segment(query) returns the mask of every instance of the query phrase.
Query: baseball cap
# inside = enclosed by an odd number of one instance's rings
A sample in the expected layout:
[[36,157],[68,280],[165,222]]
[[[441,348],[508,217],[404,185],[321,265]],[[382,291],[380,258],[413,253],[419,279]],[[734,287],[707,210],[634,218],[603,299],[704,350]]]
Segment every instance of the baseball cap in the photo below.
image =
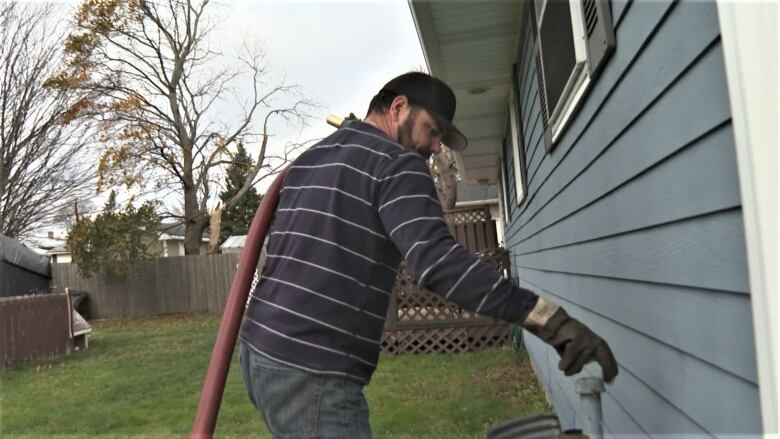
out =
[[387,91],[406,96],[409,101],[426,109],[436,118],[438,122],[444,124],[447,132],[443,142],[447,147],[456,151],[463,151],[468,145],[467,139],[452,123],[456,107],[456,98],[451,88],[441,80],[425,73],[419,72],[410,72],[401,75],[391,80],[383,86],[382,91]]

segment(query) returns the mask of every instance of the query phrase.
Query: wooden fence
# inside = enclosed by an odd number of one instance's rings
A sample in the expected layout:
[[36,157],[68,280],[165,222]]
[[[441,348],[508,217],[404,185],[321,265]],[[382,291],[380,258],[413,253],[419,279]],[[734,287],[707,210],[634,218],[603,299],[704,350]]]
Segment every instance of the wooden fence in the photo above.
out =
[[[432,293],[421,289],[415,285],[407,271],[402,267],[394,287],[381,344],[383,351],[395,354],[410,353],[454,353],[478,350],[487,347],[502,345],[508,342],[510,337],[509,327],[507,323],[464,310]],[[505,276],[509,278],[509,263],[508,254],[499,250],[494,224],[488,207],[458,209],[445,212],[445,216],[453,236],[471,252],[479,254]]]
[[[78,275],[75,264],[52,264],[53,285],[89,292],[86,314],[91,318],[135,317],[168,313],[202,312],[222,313],[240,254],[235,253],[206,256],[190,256],[158,258],[140,267],[133,273],[121,278],[101,274],[87,280]],[[417,288],[405,270],[401,271],[395,286],[382,341],[383,350],[390,353],[463,352],[506,343],[509,339],[508,324],[463,310],[434,294]],[[495,224],[487,207],[451,210],[445,213],[451,231],[457,240],[473,253],[497,248]],[[505,254],[492,252],[486,257],[499,271],[508,276],[508,259],[504,258]]]
[[473,253],[477,253],[484,250],[498,247],[495,221],[491,217],[489,205],[481,207],[474,207],[458,208],[451,210],[445,211],[445,218],[452,234],[464,247]]
[[131,273],[123,277],[118,277],[104,274],[96,275],[91,278],[84,278],[79,275],[75,264],[52,264],[53,285],[87,292],[89,297],[85,312],[89,318],[104,318],[135,317],[171,313],[205,312],[210,313],[222,313],[239,257],[238,252],[205,256],[187,256],[158,258],[143,264]]
[[0,369],[19,362],[43,359],[51,359],[64,354],[69,354],[72,348],[71,335],[71,325],[70,300],[68,295],[64,293],[46,294],[10,297],[0,298]]

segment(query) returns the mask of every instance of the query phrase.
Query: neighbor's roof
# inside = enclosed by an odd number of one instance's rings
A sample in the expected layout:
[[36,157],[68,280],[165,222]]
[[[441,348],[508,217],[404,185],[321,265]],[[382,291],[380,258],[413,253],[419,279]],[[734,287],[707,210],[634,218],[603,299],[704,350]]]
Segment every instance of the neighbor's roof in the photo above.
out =
[[229,236],[220,247],[221,249],[232,248],[243,248],[247,237],[247,235],[238,235],[234,236]]
[[65,246],[61,245],[60,246],[56,246],[52,248],[46,252],[47,255],[64,254],[70,254],[71,252]]
[[[158,225],[157,230],[161,233],[160,240],[184,240],[185,234],[185,228],[186,228],[184,223],[162,223]],[[202,235],[201,238],[202,241],[208,241],[209,237],[210,236],[207,228]]]
[[167,234],[171,236],[177,236],[184,237],[185,233],[185,225],[182,223],[160,223],[157,228],[159,232]]

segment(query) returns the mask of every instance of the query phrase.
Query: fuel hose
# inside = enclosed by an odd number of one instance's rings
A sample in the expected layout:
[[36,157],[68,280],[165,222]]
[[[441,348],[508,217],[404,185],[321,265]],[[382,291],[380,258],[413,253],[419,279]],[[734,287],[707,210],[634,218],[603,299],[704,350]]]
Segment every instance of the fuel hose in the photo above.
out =
[[230,289],[205,379],[196,415],[190,437],[194,439],[212,438],[236,341],[241,320],[262,247],[278,203],[280,187],[287,173],[286,168],[276,178],[264,196],[251,224]]
[[[276,178],[265,194],[250,226],[248,233],[229,292],[205,379],[190,437],[194,439],[210,439],[213,435],[233,352],[237,338],[241,320],[263,244],[278,204],[280,188],[289,168],[285,168]],[[358,120],[351,112],[347,118],[330,115],[326,118],[327,123],[337,128],[341,127],[346,122]]]

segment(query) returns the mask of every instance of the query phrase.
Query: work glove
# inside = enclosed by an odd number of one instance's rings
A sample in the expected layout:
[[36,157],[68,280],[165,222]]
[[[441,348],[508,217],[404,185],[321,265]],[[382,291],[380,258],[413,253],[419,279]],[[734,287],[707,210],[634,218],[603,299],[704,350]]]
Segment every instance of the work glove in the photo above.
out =
[[582,323],[568,315],[562,307],[540,297],[537,303],[525,319],[522,326],[545,342],[554,347],[560,356],[559,369],[569,376],[580,372],[585,364],[594,360],[601,366],[604,381],[611,382],[618,373],[618,367],[615,359],[607,343]]

